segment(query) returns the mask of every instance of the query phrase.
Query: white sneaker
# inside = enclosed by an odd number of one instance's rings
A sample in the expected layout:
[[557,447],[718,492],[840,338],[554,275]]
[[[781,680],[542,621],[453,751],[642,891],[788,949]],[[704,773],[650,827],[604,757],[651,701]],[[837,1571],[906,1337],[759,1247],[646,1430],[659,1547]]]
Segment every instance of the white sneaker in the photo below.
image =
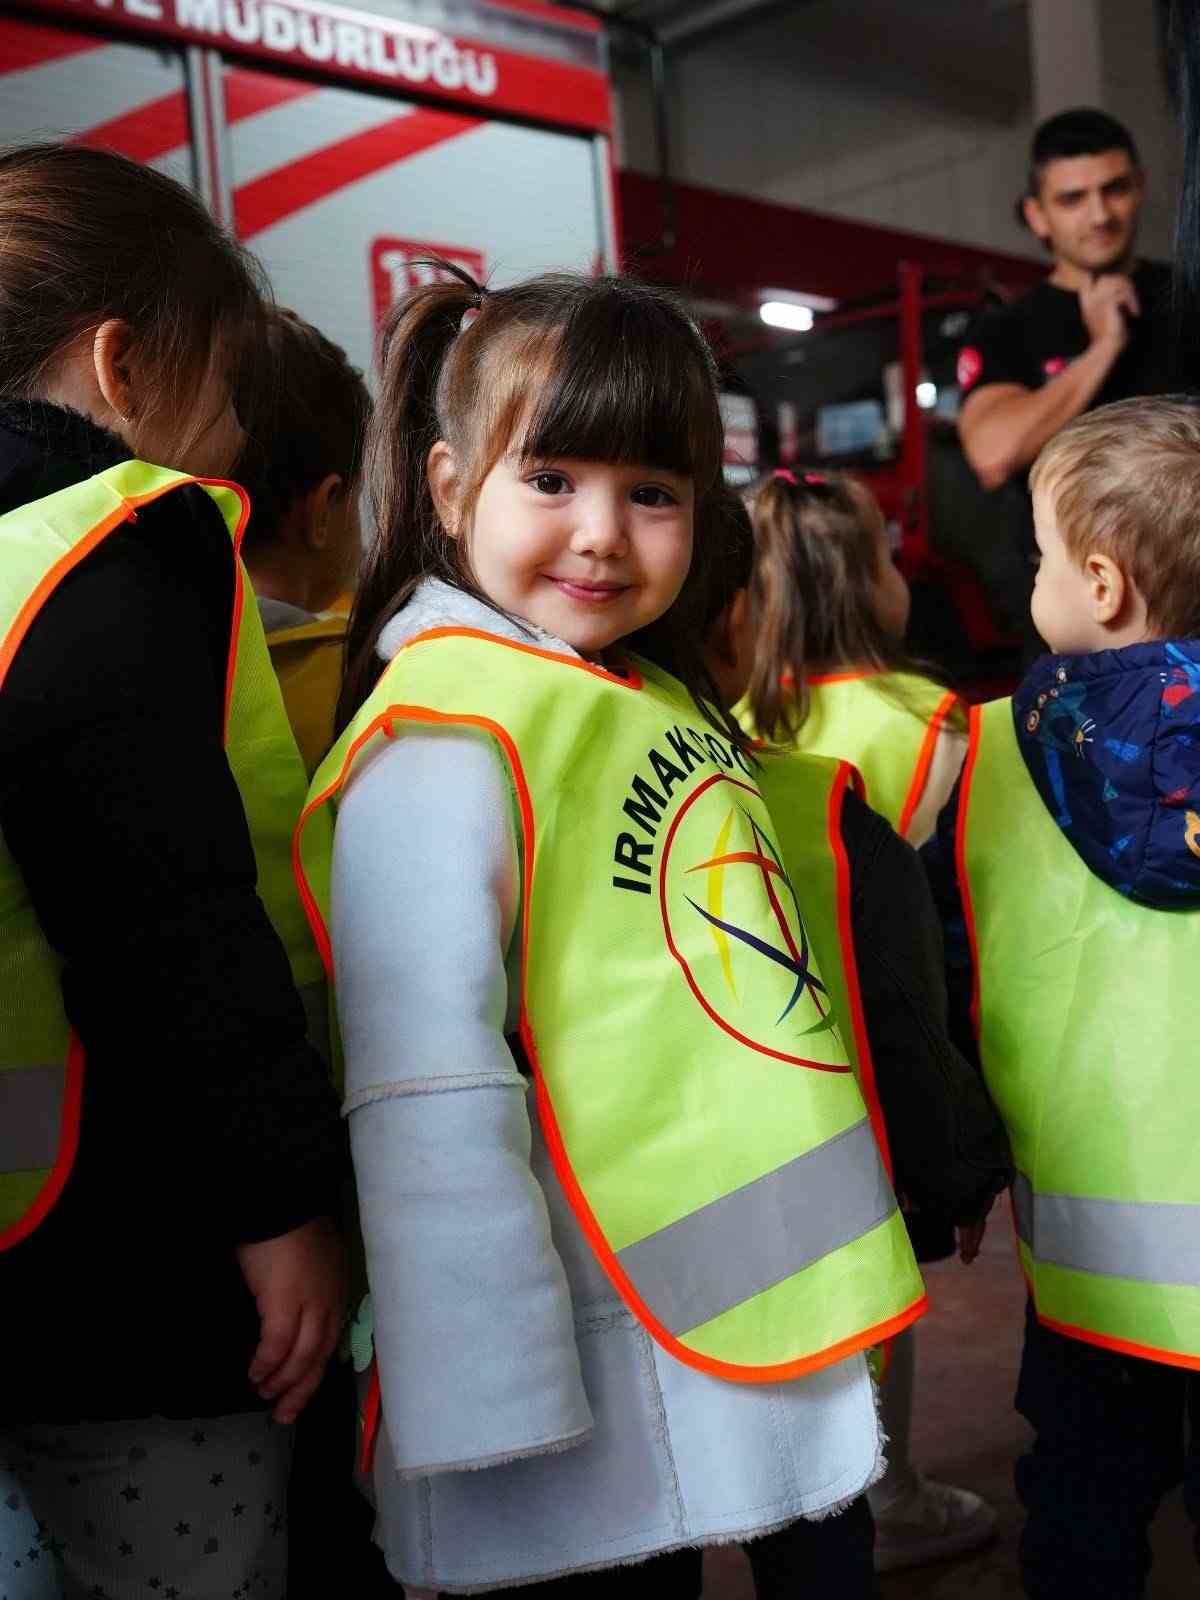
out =
[[875,1516],[876,1538],[874,1559],[876,1572],[886,1573],[969,1552],[987,1543],[995,1534],[997,1519],[994,1508],[975,1493],[919,1476],[915,1485]]

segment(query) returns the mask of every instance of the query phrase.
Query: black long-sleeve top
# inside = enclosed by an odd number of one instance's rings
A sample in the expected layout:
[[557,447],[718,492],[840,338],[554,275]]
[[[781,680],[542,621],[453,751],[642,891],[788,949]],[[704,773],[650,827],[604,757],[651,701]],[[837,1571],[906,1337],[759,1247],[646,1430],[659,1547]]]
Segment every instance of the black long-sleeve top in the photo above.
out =
[[[87,1053],[80,1145],[74,1169],[49,1219],[0,1259],[0,1421],[217,1414],[258,1405],[245,1373],[257,1338],[257,1314],[236,1265],[235,1245],[274,1237],[334,1209],[345,1156],[336,1105],[321,1062],[310,1047],[285,953],[256,894],[254,858],[240,797],[221,744],[233,585],[231,543],[218,511],[202,491],[186,488],[144,508],[81,563],[51,595],[18,650],[0,694],[0,830],[24,877],[43,928],[62,960],[63,1003]],[[129,455],[122,443],[62,408],[37,403],[0,408],[0,514],[77,481]]]

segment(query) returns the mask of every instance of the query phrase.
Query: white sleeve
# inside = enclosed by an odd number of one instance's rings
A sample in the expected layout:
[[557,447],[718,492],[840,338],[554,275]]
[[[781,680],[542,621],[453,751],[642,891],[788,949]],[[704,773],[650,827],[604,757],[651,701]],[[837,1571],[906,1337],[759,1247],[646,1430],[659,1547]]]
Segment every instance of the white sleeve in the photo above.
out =
[[383,1408],[398,1467],[405,1475],[477,1467],[564,1447],[588,1436],[592,1420],[581,1381],[568,1285],[552,1239],[544,1195],[531,1170],[527,1088],[503,1036],[508,998],[504,956],[516,915],[519,883],[510,791],[497,753],[486,735],[449,730],[405,734],[384,748],[352,782],[340,805],[334,843],[331,916],[338,1008],[346,1066],[346,1103],[371,1291]]

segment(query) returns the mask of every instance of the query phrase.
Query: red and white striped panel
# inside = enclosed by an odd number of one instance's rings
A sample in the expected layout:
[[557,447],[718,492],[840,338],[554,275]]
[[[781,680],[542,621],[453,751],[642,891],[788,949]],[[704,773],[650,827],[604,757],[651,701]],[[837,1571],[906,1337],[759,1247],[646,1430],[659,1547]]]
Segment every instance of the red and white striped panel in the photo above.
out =
[[152,165],[190,186],[193,181],[183,58],[178,52],[104,41],[90,34],[8,18],[0,31],[0,145],[46,138],[69,138],[115,150]]
[[395,261],[434,240],[445,254],[472,266],[481,259],[493,282],[502,283],[557,266],[589,270],[602,250],[603,213],[593,141],[585,137],[542,131],[346,89],[321,86],[233,66],[225,74],[237,230],[266,264],[280,301],[314,321],[366,371],[373,365],[382,258],[390,262],[388,281],[400,287],[409,279]]
[[449,108],[420,107],[384,94],[324,86],[278,74],[227,65],[222,75],[211,71],[215,56],[105,41],[63,28],[7,19],[0,33],[0,144],[62,136],[118,150],[200,188],[221,221],[229,221],[263,260],[281,303],[292,307],[345,347],[357,365],[371,372],[383,282],[401,287],[409,278],[398,262],[434,241],[452,259],[483,266],[495,284],[551,268],[593,270],[606,249],[604,177],[592,138],[503,123]]

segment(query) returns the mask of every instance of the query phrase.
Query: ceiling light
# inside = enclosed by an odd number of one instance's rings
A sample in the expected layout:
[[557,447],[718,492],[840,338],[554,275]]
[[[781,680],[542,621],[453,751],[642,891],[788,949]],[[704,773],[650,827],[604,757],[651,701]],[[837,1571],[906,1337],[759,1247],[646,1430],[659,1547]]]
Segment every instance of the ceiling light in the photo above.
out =
[[938,389],[936,384],[927,380],[918,383],[916,387],[916,398],[918,406],[922,409],[930,410],[936,407],[938,400]]
[[763,302],[758,309],[763,322],[769,326],[796,332],[810,331],[814,322],[814,314],[811,307],[791,301],[772,300]]

